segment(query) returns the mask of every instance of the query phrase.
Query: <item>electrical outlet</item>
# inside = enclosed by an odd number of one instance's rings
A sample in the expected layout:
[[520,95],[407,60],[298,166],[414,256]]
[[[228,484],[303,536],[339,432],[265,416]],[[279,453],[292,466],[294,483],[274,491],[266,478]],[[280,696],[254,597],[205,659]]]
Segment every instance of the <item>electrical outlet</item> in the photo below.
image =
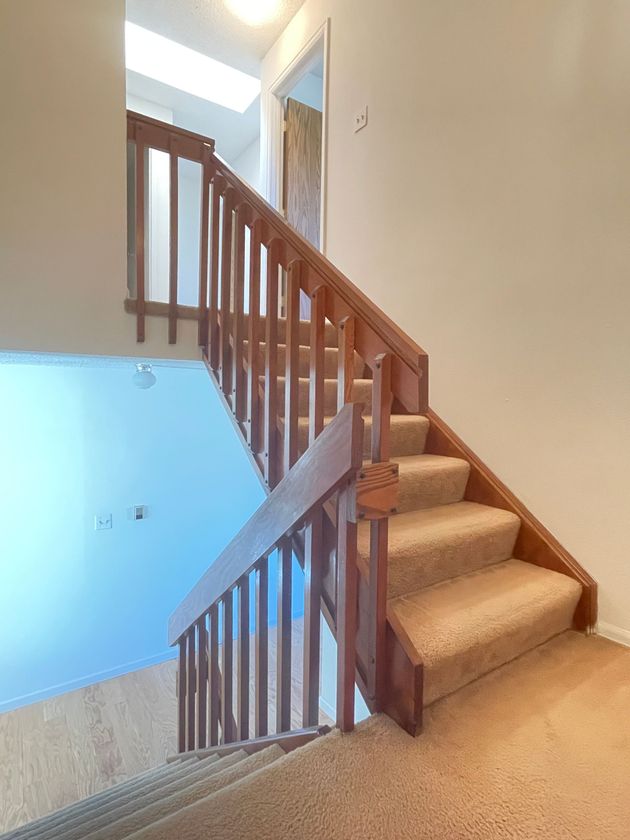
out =
[[368,106],[366,105],[354,116],[354,132],[356,133],[362,129],[367,125],[368,115]]
[[112,513],[106,514],[96,515],[94,521],[94,526],[95,530],[106,530],[112,528]]

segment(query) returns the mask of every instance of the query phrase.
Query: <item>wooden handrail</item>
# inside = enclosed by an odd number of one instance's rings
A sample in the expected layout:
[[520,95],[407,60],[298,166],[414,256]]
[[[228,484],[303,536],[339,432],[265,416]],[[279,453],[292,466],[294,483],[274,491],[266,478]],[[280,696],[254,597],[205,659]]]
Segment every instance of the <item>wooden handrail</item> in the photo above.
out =
[[362,445],[363,425],[361,404],[352,403],[345,406],[294,467],[267,498],[211,566],[171,616],[168,631],[169,644],[174,645],[205,612],[249,571],[260,558],[272,552],[284,536],[289,535],[310,516],[313,510],[336,491],[344,481],[357,473],[362,463]]

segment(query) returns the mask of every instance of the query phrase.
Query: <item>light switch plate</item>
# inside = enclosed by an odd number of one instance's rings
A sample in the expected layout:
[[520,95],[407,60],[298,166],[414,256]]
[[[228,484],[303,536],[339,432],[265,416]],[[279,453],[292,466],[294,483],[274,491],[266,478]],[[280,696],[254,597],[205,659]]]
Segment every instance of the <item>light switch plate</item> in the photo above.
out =
[[112,528],[112,514],[110,513],[108,514],[104,514],[96,515],[94,519],[94,526],[95,530],[106,530]]
[[366,105],[361,108],[361,110],[354,116],[354,132],[356,133],[362,129],[367,125],[368,117],[368,106]]

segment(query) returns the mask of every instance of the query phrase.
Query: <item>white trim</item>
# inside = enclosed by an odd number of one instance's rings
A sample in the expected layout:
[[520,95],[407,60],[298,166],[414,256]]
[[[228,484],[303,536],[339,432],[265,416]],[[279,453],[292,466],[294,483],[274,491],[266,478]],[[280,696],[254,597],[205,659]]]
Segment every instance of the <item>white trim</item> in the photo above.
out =
[[282,100],[290,91],[293,86],[318,60],[323,50],[323,98],[322,121],[320,234],[320,250],[325,255],[327,238],[326,232],[326,208],[328,157],[328,114],[330,18],[326,18],[323,23],[264,93],[262,105],[264,130],[262,138],[261,150],[263,177],[261,181],[265,189],[265,197],[274,208],[281,212],[283,165],[283,124],[284,116]]
[[0,703],[0,713],[11,711],[20,707],[72,691],[135,671],[174,659],[178,653],[173,648],[153,656],[131,662],[106,670],[88,675],[60,684],[56,685],[28,694],[16,697]]
[[630,647],[630,630],[629,630],[604,622],[599,621],[597,627],[597,633],[602,636],[625,646]]
[[25,351],[0,351],[0,365],[31,365],[52,366],[76,368],[135,368],[139,361],[145,361],[157,368],[178,368],[201,369],[205,368],[202,361],[186,360],[155,359],[139,357],[109,356],[90,356],[71,354],[44,353]]

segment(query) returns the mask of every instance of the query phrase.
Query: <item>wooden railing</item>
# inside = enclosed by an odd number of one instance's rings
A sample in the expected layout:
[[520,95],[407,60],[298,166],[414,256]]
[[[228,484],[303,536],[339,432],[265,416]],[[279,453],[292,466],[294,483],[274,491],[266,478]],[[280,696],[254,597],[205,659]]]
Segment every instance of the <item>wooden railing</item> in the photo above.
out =
[[[177,341],[179,319],[196,319],[205,363],[268,491],[272,492],[312,448],[325,427],[325,352],[333,343],[338,349],[337,410],[352,400],[357,358],[363,368],[362,379],[372,379],[369,406],[364,415],[371,423],[371,436],[363,445],[365,457],[374,464],[388,465],[391,408],[398,413],[422,413],[428,409],[428,356],[355,286],[302,237],[215,154],[213,141],[130,112],[128,116],[128,141],[135,154],[135,281],[125,308],[136,315],[138,341],[144,341],[147,316],[162,316],[168,320],[168,342]],[[370,710],[386,710],[411,732],[416,730],[421,713],[421,666],[412,647],[386,610],[388,518],[379,515],[370,523],[370,559],[360,576],[357,679]],[[307,614],[322,612],[339,639],[336,556],[340,526],[336,506],[329,502],[292,540],[292,548],[302,564],[306,578],[314,582],[307,591]],[[147,301],[145,278],[146,152],[153,147],[170,154],[170,248],[168,302]],[[201,166],[200,244],[196,306],[179,304],[178,249],[178,158],[193,160]],[[300,345],[310,346],[308,397],[305,415],[298,373]],[[307,625],[308,661],[314,661],[320,631]],[[312,567],[322,559],[324,572],[316,581]],[[391,463],[382,474],[396,478],[397,466]],[[286,345],[284,362],[279,357],[278,344]],[[403,695],[415,698],[407,704],[400,701]]]
[[[381,467],[362,468],[363,423],[360,404],[347,404],[279,484],[175,611],[169,622],[169,643],[179,645],[178,693],[179,705],[179,750],[186,751],[269,735],[269,555],[278,552],[276,635],[275,732],[317,726],[319,717],[320,625],[319,593],[322,587],[324,567],[320,556],[310,556],[304,582],[304,600],[302,677],[296,681],[302,690],[302,710],[299,722],[292,718],[292,649],[293,645],[292,586],[293,534],[321,527],[325,502],[334,501],[337,509],[336,583],[337,665],[337,725],[346,732],[354,726],[354,692],[357,651],[356,642],[358,617],[357,518],[374,511],[375,499],[383,500]],[[250,604],[250,577],[255,577],[255,630],[252,636]],[[250,674],[250,639],[254,646],[254,674]],[[254,710],[250,716],[250,681],[254,687]]]

